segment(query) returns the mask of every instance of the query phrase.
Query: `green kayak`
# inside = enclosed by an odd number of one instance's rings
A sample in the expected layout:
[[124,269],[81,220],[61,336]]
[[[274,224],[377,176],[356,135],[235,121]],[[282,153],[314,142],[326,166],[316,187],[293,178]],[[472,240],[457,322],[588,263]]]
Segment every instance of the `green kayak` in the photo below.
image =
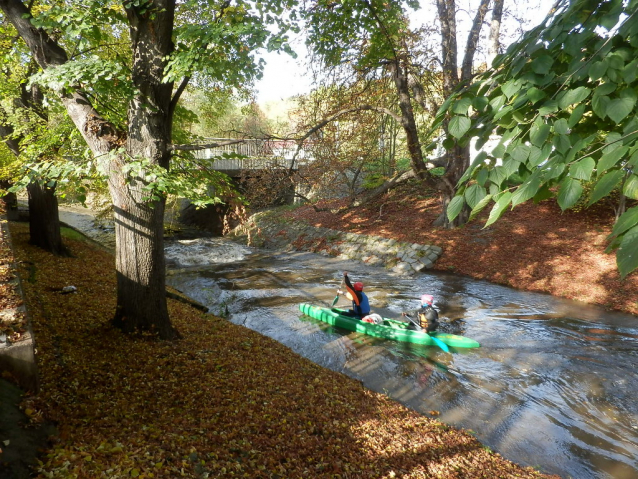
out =
[[337,327],[376,337],[424,345],[437,345],[432,336],[451,347],[460,348],[475,348],[481,345],[473,339],[451,334],[436,332],[431,335],[425,332],[408,329],[409,323],[403,321],[385,318],[382,324],[367,323],[351,317],[340,314],[341,310],[337,308],[330,308],[311,305],[304,302],[298,306],[304,314]]

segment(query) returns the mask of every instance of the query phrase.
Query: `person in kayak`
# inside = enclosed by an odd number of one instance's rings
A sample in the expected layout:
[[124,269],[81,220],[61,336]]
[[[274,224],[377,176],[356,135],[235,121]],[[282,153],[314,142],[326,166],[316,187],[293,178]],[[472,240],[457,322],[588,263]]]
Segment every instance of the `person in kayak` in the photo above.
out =
[[436,331],[439,325],[438,318],[438,312],[434,309],[433,304],[434,299],[432,295],[421,295],[421,307],[415,310],[406,312],[402,312],[402,316],[406,317],[411,321],[413,329],[424,330],[428,333]]
[[352,301],[352,310],[342,312],[341,314],[354,317],[361,319],[370,313],[370,307],[368,297],[363,291],[364,285],[360,282],[351,283],[347,272],[344,271],[343,273],[346,290],[345,292],[340,290],[339,289],[338,294],[345,294],[346,297]]

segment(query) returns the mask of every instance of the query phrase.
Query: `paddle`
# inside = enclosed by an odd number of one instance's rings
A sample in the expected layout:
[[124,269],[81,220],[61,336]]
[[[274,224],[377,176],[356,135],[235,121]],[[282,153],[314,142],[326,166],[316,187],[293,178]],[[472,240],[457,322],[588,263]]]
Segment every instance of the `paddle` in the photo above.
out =
[[[432,339],[434,343],[444,351],[449,353],[449,349],[447,345],[442,341],[430,334],[426,333]],[[416,323],[413,319],[405,314],[402,314],[402,316],[406,317],[411,323],[420,328],[420,324]]]
[[[333,308],[336,304],[338,301],[339,297],[339,293],[338,292],[332,303],[331,308]],[[344,279],[343,277],[340,285],[338,289],[339,292],[342,288],[344,283]]]

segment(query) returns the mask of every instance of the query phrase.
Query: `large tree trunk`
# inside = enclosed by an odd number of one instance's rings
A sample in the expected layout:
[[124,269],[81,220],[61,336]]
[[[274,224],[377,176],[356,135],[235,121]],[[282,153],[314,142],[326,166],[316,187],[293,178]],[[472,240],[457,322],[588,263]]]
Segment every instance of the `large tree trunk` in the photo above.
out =
[[60,256],[70,256],[69,252],[62,242],[57,198],[55,194],[55,187],[48,187],[47,185],[34,181],[27,186],[28,195],[29,217],[30,243],[54,254]]
[[[170,0],[156,0],[139,8],[129,1],[126,11],[130,26],[130,34],[134,60],[132,78],[138,93],[129,106],[128,135],[118,132],[93,106],[88,96],[79,88],[69,91],[60,91],[59,95],[70,117],[97,158],[112,159],[105,166],[109,172],[109,187],[115,211],[116,236],[117,302],[114,324],[128,332],[138,329],[157,331],[161,338],[170,339],[179,336],[170,323],[166,305],[163,230],[164,199],[149,201],[142,190],[143,180],[139,178],[124,178],[121,171],[125,162],[146,159],[151,164],[168,168],[172,105],[170,99],[173,83],[162,83],[165,60],[173,50],[172,37],[175,2]],[[20,0],[0,0],[0,7],[24,40],[41,68],[45,69],[64,64],[68,61],[67,53],[42,30],[36,28],[29,22],[30,12]],[[114,155],[114,151],[125,143],[127,155]]]
[[[165,197],[153,201],[143,198],[149,194],[143,190],[144,184],[141,179],[124,181],[118,163],[111,166],[109,188],[113,199],[117,251],[116,262],[118,293],[118,302],[113,324],[128,332],[138,329],[147,330],[156,329],[162,338],[178,337],[177,331],[170,324],[165,296],[164,220]],[[132,158],[144,158],[152,164],[168,169],[170,156],[169,149],[171,141],[171,103],[172,83],[163,83],[165,59],[172,50],[172,34],[174,18],[174,1],[157,2],[157,10],[151,15],[140,13],[133,7],[127,9],[133,53],[133,80],[139,92],[130,102],[128,112],[129,123],[126,147],[128,155]]]

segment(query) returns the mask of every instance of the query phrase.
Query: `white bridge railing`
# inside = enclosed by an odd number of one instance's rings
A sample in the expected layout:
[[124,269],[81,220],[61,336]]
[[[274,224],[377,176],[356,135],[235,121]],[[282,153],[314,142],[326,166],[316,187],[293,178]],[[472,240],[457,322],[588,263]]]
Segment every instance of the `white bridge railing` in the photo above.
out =
[[[278,168],[290,169],[294,165],[294,169],[298,168],[300,162],[305,163],[312,160],[303,148],[297,152],[297,144],[293,141],[283,140],[267,140],[247,139],[239,143],[227,144],[200,150],[194,153],[197,158],[206,159],[214,159],[212,168],[219,171],[229,171],[254,170]],[[208,144],[223,143],[238,141],[235,139],[211,138],[204,141]],[[246,158],[220,158],[225,154],[235,154],[244,156]],[[296,159],[292,160],[296,152]]]

